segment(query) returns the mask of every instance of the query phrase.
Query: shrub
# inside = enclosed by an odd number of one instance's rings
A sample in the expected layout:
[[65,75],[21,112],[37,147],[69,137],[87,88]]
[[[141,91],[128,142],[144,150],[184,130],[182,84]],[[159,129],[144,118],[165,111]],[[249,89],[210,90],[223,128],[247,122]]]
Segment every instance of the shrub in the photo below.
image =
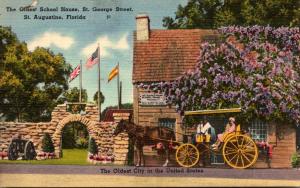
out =
[[76,140],[76,147],[79,148],[87,148],[88,146],[88,142],[86,138],[81,138],[83,137],[79,138]]
[[43,152],[47,152],[51,153],[54,152],[54,147],[51,137],[49,133],[45,133],[42,141],[42,148]]
[[300,160],[299,162],[298,154],[296,153],[294,153],[291,158],[291,163],[293,168],[295,168],[298,164],[299,166]]
[[65,126],[62,131],[62,148],[65,149],[73,149],[75,146],[75,141],[73,127],[68,125],[69,126]]
[[93,154],[93,155],[98,153],[98,150],[97,145],[94,139],[95,138],[90,138],[89,140],[89,144],[88,149],[91,154]]

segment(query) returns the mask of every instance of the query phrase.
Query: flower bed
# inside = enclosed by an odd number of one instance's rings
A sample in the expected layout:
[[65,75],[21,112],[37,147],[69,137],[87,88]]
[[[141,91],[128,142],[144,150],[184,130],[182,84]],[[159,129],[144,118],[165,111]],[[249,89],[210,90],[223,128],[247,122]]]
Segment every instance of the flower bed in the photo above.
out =
[[3,160],[7,160],[8,158],[8,153],[3,151],[1,152],[0,153],[0,159]]
[[95,164],[104,164],[113,163],[114,161],[114,157],[112,156],[96,155],[98,154],[92,155],[94,154],[89,154],[88,157],[88,162]]
[[55,159],[56,157],[55,153],[51,152],[53,153],[47,152],[40,152],[38,153],[36,158],[38,159],[36,160],[42,160],[51,159]]

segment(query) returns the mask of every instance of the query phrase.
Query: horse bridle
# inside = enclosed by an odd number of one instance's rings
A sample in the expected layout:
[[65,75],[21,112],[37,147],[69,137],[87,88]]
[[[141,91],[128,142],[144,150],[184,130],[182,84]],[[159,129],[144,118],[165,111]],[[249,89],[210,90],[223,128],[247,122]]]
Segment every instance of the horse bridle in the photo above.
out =
[[[134,126],[132,128],[130,127],[129,126],[127,132],[128,134],[133,133],[133,130],[135,133],[136,129]],[[134,133],[133,135],[135,135]],[[128,124],[127,125],[128,127]],[[129,131],[129,129],[130,129],[130,130]]]

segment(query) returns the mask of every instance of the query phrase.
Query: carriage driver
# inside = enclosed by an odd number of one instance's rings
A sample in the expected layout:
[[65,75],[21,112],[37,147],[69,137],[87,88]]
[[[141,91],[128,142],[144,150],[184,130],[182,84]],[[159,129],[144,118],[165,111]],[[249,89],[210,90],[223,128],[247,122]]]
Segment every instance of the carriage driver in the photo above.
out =
[[195,140],[197,137],[197,136],[202,134],[203,135],[210,135],[213,137],[211,138],[213,141],[215,136],[214,129],[208,121],[206,116],[203,116],[203,120],[202,123],[198,124],[197,127]]
[[211,126],[212,127],[210,123],[208,121],[206,116],[203,117],[203,122],[197,125],[197,129],[196,134],[202,134],[206,135],[208,134],[208,130]]

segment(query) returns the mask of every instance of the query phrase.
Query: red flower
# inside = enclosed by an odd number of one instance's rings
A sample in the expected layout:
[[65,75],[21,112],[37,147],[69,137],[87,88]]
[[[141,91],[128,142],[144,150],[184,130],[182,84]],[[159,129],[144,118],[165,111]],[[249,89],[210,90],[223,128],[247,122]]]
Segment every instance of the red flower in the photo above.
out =
[[268,153],[267,153],[270,159],[271,157],[272,159],[273,150],[273,146],[272,145],[268,145]]
[[101,158],[98,156],[96,156],[95,160],[97,161],[101,161]]

